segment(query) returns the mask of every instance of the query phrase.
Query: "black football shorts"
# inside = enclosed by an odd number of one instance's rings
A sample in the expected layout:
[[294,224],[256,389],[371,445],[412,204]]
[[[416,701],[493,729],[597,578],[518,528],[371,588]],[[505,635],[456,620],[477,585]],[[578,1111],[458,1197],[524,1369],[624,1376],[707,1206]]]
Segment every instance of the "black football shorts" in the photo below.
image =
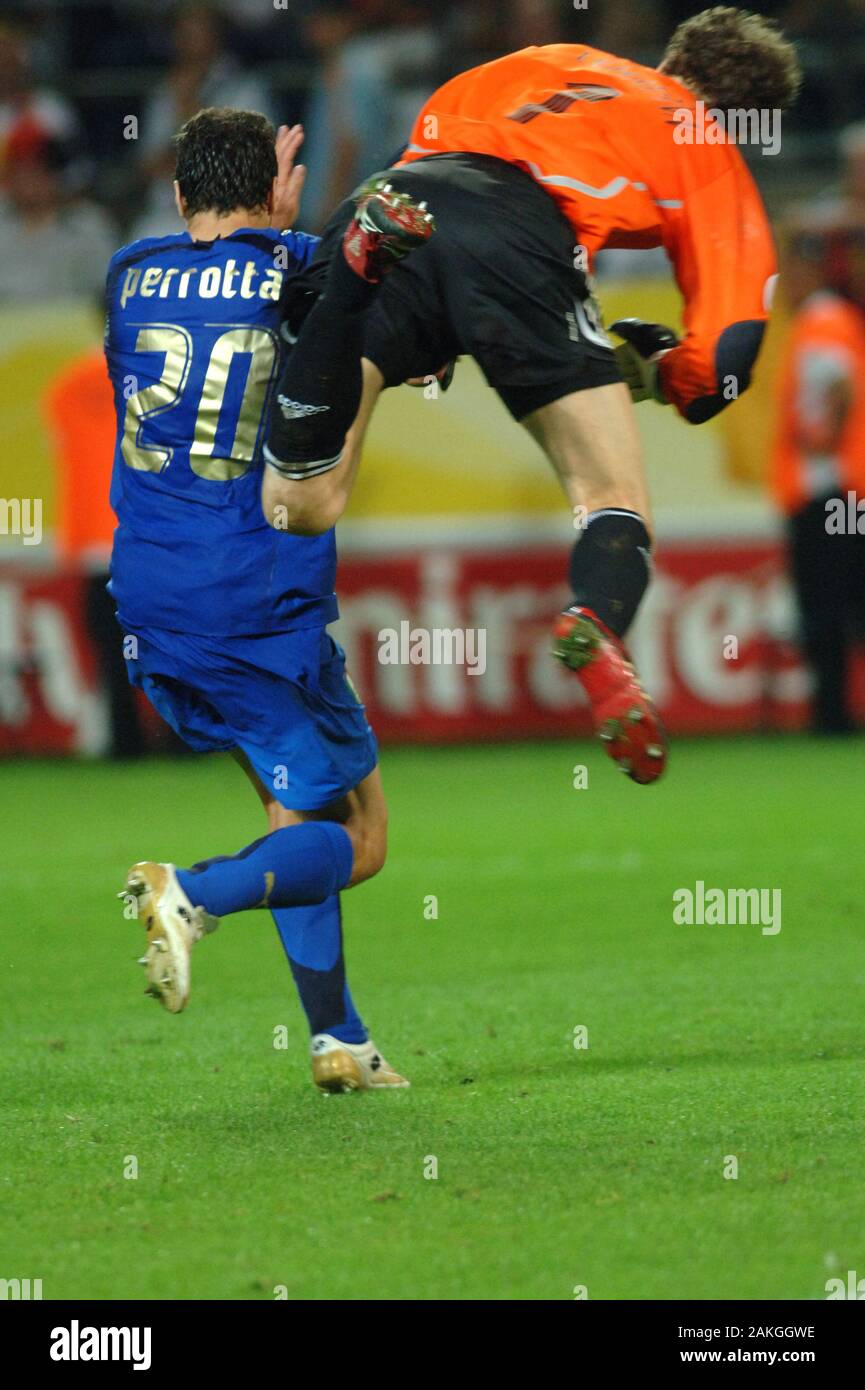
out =
[[[471,355],[516,420],[569,393],[622,380],[613,352],[601,328],[579,259],[574,231],[549,195],[526,173],[503,160],[474,154],[435,155],[386,172],[394,187],[428,203],[437,224],[432,240],[389,273],[367,314],[363,353],[380,369],[388,386],[434,373],[458,354]],[[353,200],[346,200],[331,217],[307,275],[317,284],[354,211]]]

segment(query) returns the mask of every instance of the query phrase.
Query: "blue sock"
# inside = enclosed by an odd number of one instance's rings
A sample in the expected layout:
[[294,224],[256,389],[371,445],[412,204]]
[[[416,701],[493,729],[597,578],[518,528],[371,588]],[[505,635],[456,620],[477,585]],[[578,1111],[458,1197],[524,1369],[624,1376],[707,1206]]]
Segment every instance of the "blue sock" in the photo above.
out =
[[364,1043],[368,1034],[355,1008],[346,980],[339,895],[335,894],[318,905],[276,908],[272,912],[312,1034],[327,1033],[344,1042]]
[[180,886],[193,904],[216,916],[221,916],[251,908],[270,908],[322,903],[347,885],[353,868],[353,846],[347,833],[341,825],[328,821],[317,821],[281,828],[254,842],[233,856],[215,858],[176,872]]

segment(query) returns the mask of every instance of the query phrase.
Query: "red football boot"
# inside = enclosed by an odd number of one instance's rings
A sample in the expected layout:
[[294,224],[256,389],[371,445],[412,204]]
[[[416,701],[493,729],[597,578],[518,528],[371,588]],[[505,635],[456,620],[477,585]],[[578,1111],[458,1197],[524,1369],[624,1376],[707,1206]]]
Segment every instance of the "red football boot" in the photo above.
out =
[[396,190],[383,179],[374,179],[361,187],[357,199],[355,215],[346,230],[343,240],[343,251],[349,265],[362,279],[375,284],[404,257],[427,242],[435,230],[434,219],[425,202],[417,203],[407,194]]
[[667,755],[666,735],[654,705],[641,686],[624,644],[587,608],[575,607],[561,613],[554,627],[554,655],[576,673],[589,699],[594,725],[610,756],[631,779],[640,784],[655,782],[664,772]]

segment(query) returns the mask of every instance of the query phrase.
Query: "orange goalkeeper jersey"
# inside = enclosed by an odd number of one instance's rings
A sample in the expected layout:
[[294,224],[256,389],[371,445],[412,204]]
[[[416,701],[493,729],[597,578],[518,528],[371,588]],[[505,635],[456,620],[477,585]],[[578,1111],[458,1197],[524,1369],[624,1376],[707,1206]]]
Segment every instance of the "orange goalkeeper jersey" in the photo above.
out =
[[585,247],[589,262],[600,248],[666,248],[683,298],[685,334],[680,345],[661,360],[660,375],[666,397],[693,423],[709,418],[747,387],[766,321],[776,267],[773,240],[759,194],[739,152],[733,143],[716,143],[721,129],[711,120],[700,121],[696,97],[677,80],[646,67],[585,46],[564,44],[528,48],[461,74],[435,92],[417,118],[402,163],[437,153],[472,152],[499,158],[523,168],[551,195],[574,228],[576,242]]

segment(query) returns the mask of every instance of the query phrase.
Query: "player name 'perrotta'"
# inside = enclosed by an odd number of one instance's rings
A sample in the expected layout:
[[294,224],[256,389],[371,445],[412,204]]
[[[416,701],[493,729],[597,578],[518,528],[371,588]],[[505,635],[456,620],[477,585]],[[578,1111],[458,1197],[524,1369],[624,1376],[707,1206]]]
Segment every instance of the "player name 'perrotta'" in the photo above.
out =
[[263,273],[253,260],[247,260],[241,269],[235,259],[228,259],[224,265],[212,265],[204,268],[190,267],[182,270],[175,266],[130,267],[126,269],[120,295],[120,307],[125,308],[128,301],[134,297],[167,299],[171,297],[186,299],[190,293],[204,299],[224,298],[259,299],[278,301],[283,280],[283,271],[268,268]]

